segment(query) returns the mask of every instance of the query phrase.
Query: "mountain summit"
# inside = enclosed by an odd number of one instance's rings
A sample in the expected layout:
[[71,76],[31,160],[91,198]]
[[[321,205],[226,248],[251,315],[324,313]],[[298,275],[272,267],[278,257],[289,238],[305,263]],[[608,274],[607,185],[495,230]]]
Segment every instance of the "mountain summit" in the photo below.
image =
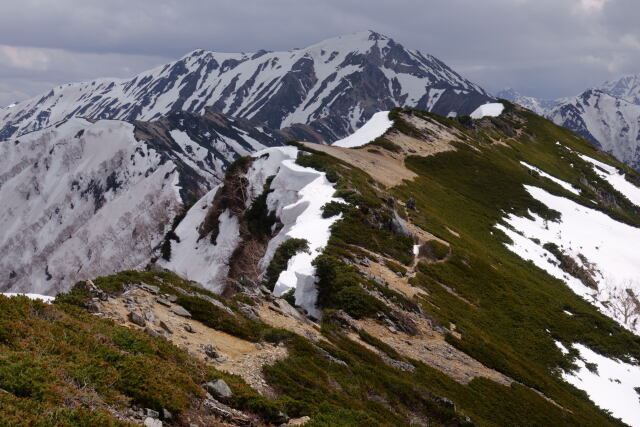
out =
[[251,120],[254,124],[276,129],[298,124],[309,124],[319,133],[318,142],[323,139],[327,142],[344,137],[353,132],[375,113],[397,106],[410,106],[446,115],[467,114],[491,98],[483,89],[462,77],[437,58],[407,49],[390,38],[372,31],[367,31],[329,39],[305,48],[282,52],[226,53],[196,50],[178,60],[142,73],[129,79],[104,79],[58,86],[42,96],[18,103],[15,107],[0,112],[0,139],[6,139],[45,127],[75,116],[97,119],[154,120],[178,110],[202,114],[208,108],[233,116]]

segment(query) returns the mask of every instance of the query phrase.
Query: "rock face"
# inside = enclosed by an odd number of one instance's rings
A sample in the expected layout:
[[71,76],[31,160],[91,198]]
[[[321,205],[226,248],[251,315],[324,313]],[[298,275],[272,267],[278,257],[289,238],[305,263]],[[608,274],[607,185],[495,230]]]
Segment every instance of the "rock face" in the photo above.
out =
[[377,112],[387,110],[394,106],[411,106],[444,114],[468,114],[491,97],[480,87],[466,80],[435,57],[411,50],[378,33],[369,31],[327,40],[306,48],[283,52],[266,52],[230,54],[196,50],[176,61],[140,74],[130,79],[102,79],[88,82],[58,86],[42,96],[21,102],[9,109],[0,110],[0,140],[15,137],[76,116],[98,119],[157,120],[171,112],[181,110],[201,114],[209,107],[231,116],[248,119],[259,125],[277,129],[297,123],[310,125],[328,141],[338,139],[351,133]]

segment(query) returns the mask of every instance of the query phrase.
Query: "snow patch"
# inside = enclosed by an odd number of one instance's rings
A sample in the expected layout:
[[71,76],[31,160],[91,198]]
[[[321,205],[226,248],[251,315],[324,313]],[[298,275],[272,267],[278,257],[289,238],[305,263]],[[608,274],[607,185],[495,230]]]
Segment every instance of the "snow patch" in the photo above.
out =
[[554,182],[573,194],[579,195],[580,191],[576,189],[570,184],[551,175],[534,166],[520,160],[520,163],[529,169],[535,171],[540,175]]
[[[505,233],[512,241],[507,247],[522,258],[528,260],[551,275],[563,281],[575,292],[590,301],[604,313],[636,333],[640,332],[639,316],[625,310],[629,296],[626,289],[631,289],[636,295],[640,294],[640,253],[634,243],[640,241],[640,229],[616,221],[602,212],[585,207],[568,199],[553,195],[538,187],[525,186],[526,190],[535,198],[550,208],[561,213],[561,218],[558,222],[548,221],[530,212],[531,219],[510,214],[503,219],[511,228],[498,223],[496,227]],[[579,280],[563,271],[554,263],[555,257],[541,246],[548,242],[556,244],[565,254],[570,256],[584,267],[581,256],[587,260],[595,272],[593,279],[598,283],[598,291],[587,287]]]
[[25,296],[26,297],[33,300],[40,300],[47,303],[51,303],[54,299],[55,301],[55,296],[44,295],[32,293],[0,293],[0,295],[3,295],[7,297]]
[[469,115],[473,119],[479,119],[487,116],[492,117],[497,117],[502,113],[504,109],[504,105],[501,103],[489,103],[480,106]]
[[625,179],[625,175],[618,172],[616,168],[594,159],[585,155],[579,154],[581,158],[595,166],[593,169],[597,175],[608,182],[615,189],[626,197],[630,201],[637,206],[640,206],[640,188],[634,185]]
[[393,121],[389,119],[389,111],[383,111],[374,114],[364,125],[351,135],[343,139],[336,141],[331,145],[335,146],[349,148],[353,148],[362,146],[372,141],[381,136],[393,125]]
[[[327,202],[340,200],[333,197],[334,187],[327,179],[325,174],[314,169],[300,166],[295,163],[298,150],[291,147],[264,150],[273,154],[274,150],[291,157],[282,161],[275,177],[271,183],[272,191],[267,198],[267,204],[270,211],[274,211],[284,226],[269,243],[265,255],[259,264],[265,270],[279,245],[290,238],[307,239],[310,251],[298,253],[289,260],[286,270],[281,273],[275,285],[274,292],[279,297],[294,288],[296,304],[306,309],[311,316],[319,318],[321,314],[316,305],[317,295],[315,269],[311,262],[322,252],[330,237],[330,226],[342,216],[322,218],[322,208]],[[255,155],[259,156],[264,152],[260,152]]]
[[190,280],[197,281],[213,292],[222,292],[224,285],[224,278],[228,272],[228,260],[239,242],[239,226],[238,219],[230,214],[228,208],[219,216],[219,232],[214,245],[210,239],[210,235],[200,237],[199,228],[205,218],[219,186],[210,191],[191,208],[175,230],[175,234],[179,237],[179,241],[171,241],[171,261],[161,260],[157,262],[162,266]]
[[[564,372],[562,376],[564,380],[587,393],[592,401],[602,408],[610,411],[615,417],[619,417],[626,423],[633,426],[640,426],[640,398],[635,388],[640,387],[640,366],[633,365],[616,360],[610,359],[596,353],[584,345],[578,343],[571,345],[580,353],[577,362],[578,368],[576,372]],[[556,344],[564,354],[568,354],[568,349],[557,341]],[[586,365],[596,366],[596,372],[591,371]]]

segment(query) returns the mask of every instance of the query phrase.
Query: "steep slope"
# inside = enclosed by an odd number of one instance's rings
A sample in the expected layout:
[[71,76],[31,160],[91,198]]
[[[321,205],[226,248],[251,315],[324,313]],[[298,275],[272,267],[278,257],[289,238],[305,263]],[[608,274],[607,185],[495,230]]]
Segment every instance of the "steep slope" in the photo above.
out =
[[105,120],[91,121],[75,118],[52,127],[0,144],[0,194],[3,202],[0,211],[0,267],[3,271],[0,289],[21,291],[29,289],[44,293],[68,289],[75,281],[130,268],[142,267],[150,261],[172,227],[175,217],[198,200],[223,178],[226,167],[238,157],[272,145],[279,145],[290,137],[279,131],[259,130],[242,120],[229,118],[219,113],[209,112],[202,116],[184,112],[176,112],[157,122],[128,122]]
[[286,52],[222,53],[197,50],[176,61],[125,80],[103,79],[88,82],[58,86],[45,95],[21,102],[12,108],[0,110],[0,141],[51,125],[74,116],[90,117],[95,119],[156,120],[173,111],[182,110],[201,114],[209,107],[235,117],[250,119],[256,124],[277,129],[298,123],[312,125],[326,141],[338,139],[354,131],[376,112],[398,106],[410,106],[446,114],[450,113],[467,114],[490,98],[484,90],[463,78],[435,57],[411,50],[380,34],[369,31],[327,40],[306,48]]

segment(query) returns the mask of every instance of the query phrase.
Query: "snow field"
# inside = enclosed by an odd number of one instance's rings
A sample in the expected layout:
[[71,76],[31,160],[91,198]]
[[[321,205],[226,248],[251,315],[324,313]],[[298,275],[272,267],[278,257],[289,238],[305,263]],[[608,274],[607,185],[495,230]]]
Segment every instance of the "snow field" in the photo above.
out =
[[383,111],[374,114],[364,125],[351,135],[343,139],[337,141],[332,144],[334,146],[349,148],[353,148],[362,146],[372,141],[381,136],[393,125],[393,121],[389,119],[389,111]]

